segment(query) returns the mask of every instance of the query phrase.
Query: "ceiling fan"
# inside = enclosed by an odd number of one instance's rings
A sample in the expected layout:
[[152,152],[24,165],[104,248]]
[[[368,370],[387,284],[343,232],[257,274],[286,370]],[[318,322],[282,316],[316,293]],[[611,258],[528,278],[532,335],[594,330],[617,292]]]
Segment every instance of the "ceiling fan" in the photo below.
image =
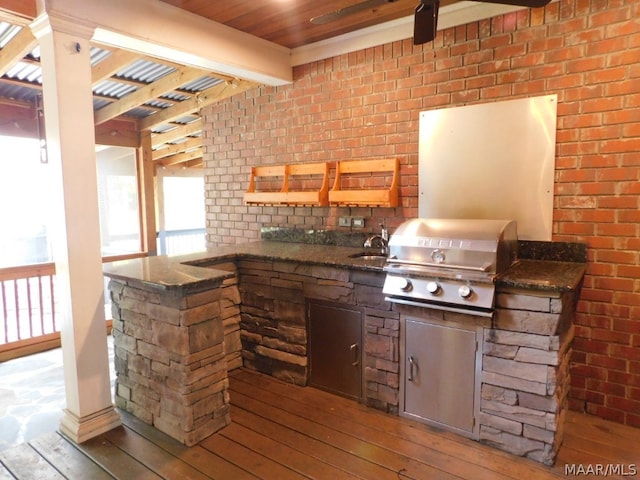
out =
[[[437,29],[437,23],[440,0],[421,0],[415,9],[414,20],[414,44],[422,44],[431,41],[435,38]],[[324,14],[311,18],[311,23],[319,25],[328,23],[358,12],[397,1],[398,0],[364,0],[364,1]],[[475,0],[482,2],[503,4],[533,8],[542,7],[548,4],[552,0]]]

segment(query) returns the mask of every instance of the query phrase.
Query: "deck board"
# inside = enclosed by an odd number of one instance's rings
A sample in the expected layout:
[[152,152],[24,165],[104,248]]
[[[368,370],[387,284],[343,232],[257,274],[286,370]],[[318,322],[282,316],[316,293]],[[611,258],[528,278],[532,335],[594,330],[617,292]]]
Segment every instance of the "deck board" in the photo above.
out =
[[51,465],[55,465],[55,467],[64,478],[82,478],[83,476],[95,480],[110,480],[114,478],[101,468],[71,443],[60,434],[56,432],[52,432],[41,436],[30,442],[31,447],[44,459]]
[[[127,413],[121,412],[124,425],[77,446],[59,433],[47,434],[30,442],[0,453],[0,479],[75,480],[137,479],[192,480],[215,479],[219,480],[296,479],[312,478],[334,480],[342,479],[383,480],[411,479],[464,480],[553,480],[572,478],[565,474],[565,465],[624,465],[626,473],[640,465],[640,430],[576,412],[568,412],[565,428],[565,440],[554,467],[546,467],[530,460],[517,457],[463,437],[406,419],[374,410],[356,402],[315,389],[295,386],[247,369],[237,369],[230,375],[230,388],[232,424],[190,449]],[[610,475],[606,478],[630,478]],[[596,476],[580,475],[582,479]]]

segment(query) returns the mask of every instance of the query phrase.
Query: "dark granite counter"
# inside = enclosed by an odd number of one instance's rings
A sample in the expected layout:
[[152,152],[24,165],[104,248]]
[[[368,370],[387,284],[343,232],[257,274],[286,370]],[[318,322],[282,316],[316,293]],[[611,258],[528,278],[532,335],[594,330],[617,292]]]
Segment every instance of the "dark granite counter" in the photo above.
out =
[[233,273],[220,270],[202,268],[182,263],[176,257],[156,256],[110,262],[103,265],[104,275],[115,280],[133,282],[145,287],[162,290],[189,288],[190,289],[212,287],[219,285],[224,279],[233,277]]
[[560,292],[577,290],[587,268],[584,263],[541,260],[537,260],[521,259],[498,279],[497,283],[499,287],[504,287],[528,289],[533,289]]
[[[385,262],[384,258],[353,257],[367,249],[358,247],[272,241],[267,240],[225,247],[212,248],[204,252],[178,256],[162,256],[120,261],[105,264],[104,271],[106,276],[118,279],[133,280],[162,289],[179,288],[219,283],[233,274],[214,268],[217,263],[238,259],[255,258],[306,263],[341,268],[382,272]],[[546,260],[539,253],[535,259],[521,259],[498,279],[498,287],[530,288],[559,292],[577,289],[585,272],[586,264],[582,262]]]

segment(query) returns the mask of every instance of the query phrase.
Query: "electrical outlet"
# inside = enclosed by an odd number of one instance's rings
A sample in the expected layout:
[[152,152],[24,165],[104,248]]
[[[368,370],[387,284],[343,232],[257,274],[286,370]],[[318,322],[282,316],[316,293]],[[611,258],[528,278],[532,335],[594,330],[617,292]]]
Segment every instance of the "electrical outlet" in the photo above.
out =
[[364,218],[353,218],[352,221],[352,226],[355,228],[364,228],[365,224]]
[[349,217],[339,217],[339,226],[344,227],[350,227],[351,225],[351,218]]

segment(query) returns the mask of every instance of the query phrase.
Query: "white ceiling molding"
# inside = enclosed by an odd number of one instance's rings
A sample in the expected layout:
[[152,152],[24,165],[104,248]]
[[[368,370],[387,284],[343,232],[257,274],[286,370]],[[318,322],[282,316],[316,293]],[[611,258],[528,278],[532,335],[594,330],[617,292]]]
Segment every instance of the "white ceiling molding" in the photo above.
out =
[[[292,67],[348,53],[413,37],[414,15],[377,25],[329,39],[292,49]],[[468,1],[463,1],[440,8],[438,22],[438,31],[449,28],[523,9],[525,7]]]

